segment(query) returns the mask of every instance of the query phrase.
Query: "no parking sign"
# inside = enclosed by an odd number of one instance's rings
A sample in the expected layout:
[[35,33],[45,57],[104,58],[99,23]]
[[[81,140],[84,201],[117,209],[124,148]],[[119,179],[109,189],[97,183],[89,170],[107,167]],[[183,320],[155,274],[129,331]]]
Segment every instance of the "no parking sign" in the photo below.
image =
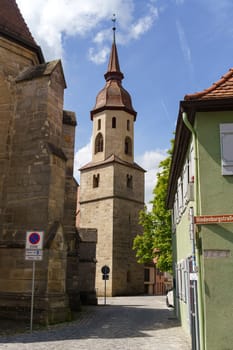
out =
[[26,242],[25,259],[27,260],[31,260],[35,261],[42,260],[43,254],[43,240],[44,232],[42,231],[27,231],[26,236]]
[[28,249],[33,250],[31,249],[37,250],[41,250],[43,247],[43,231],[27,231],[26,240],[26,249]]

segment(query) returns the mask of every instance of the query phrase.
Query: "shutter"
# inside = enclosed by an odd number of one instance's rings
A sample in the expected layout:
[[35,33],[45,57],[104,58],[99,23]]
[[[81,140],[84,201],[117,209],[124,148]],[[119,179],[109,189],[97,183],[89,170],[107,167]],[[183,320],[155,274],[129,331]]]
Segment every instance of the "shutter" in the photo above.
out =
[[222,175],[233,175],[233,123],[228,123],[224,124],[220,124],[220,139],[221,153],[221,157]]

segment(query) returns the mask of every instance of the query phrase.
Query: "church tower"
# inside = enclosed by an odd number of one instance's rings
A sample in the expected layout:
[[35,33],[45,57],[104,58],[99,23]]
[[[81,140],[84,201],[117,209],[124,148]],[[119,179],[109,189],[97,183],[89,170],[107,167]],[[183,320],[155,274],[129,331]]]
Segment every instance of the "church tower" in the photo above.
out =
[[104,295],[104,282],[102,278],[101,268],[106,264],[110,269],[109,279],[107,283],[107,296],[128,295],[143,293],[143,266],[138,264],[135,257],[135,253],[132,249],[133,240],[136,235],[142,233],[142,227],[138,224],[139,212],[144,206],[144,170],[134,162],[134,124],[137,114],[132,105],[130,94],[123,88],[122,83],[124,76],[120,69],[115,38],[115,27],[113,27],[113,40],[107,72],[104,76],[106,81],[104,88],[97,95],[95,105],[90,114],[93,125],[93,139],[92,161],[81,168],[80,191],[80,223],[81,227],[97,228],[97,248],[96,286],[98,296]]

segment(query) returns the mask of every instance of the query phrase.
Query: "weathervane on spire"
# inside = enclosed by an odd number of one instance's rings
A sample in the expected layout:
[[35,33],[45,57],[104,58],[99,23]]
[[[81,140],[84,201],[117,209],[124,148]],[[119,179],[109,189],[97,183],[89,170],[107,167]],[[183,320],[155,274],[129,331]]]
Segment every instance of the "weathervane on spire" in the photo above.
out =
[[116,22],[116,16],[114,13],[112,19],[113,25],[113,29],[112,27],[113,33],[113,41],[115,44],[115,34],[116,28],[115,24]]

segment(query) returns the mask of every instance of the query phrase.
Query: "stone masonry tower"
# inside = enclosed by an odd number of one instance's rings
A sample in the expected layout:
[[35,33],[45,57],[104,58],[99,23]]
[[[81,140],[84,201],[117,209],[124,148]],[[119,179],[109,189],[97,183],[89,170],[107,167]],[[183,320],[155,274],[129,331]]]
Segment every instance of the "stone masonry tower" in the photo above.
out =
[[98,93],[95,106],[91,112],[91,119],[93,123],[93,140],[92,161],[81,168],[80,201],[80,227],[96,228],[98,233],[97,244],[97,255],[96,283],[98,297],[104,294],[104,282],[102,278],[101,267],[107,265],[110,269],[109,279],[107,283],[107,296],[143,294],[143,267],[136,262],[135,253],[132,249],[133,238],[143,230],[138,223],[139,211],[144,207],[144,170],[134,162],[134,124],[137,114],[133,108],[130,95],[122,86],[123,75],[120,68],[115,38],[115,26],[113,32],[113,40],[107,72],[104,76],[106,81],[105,87]]

